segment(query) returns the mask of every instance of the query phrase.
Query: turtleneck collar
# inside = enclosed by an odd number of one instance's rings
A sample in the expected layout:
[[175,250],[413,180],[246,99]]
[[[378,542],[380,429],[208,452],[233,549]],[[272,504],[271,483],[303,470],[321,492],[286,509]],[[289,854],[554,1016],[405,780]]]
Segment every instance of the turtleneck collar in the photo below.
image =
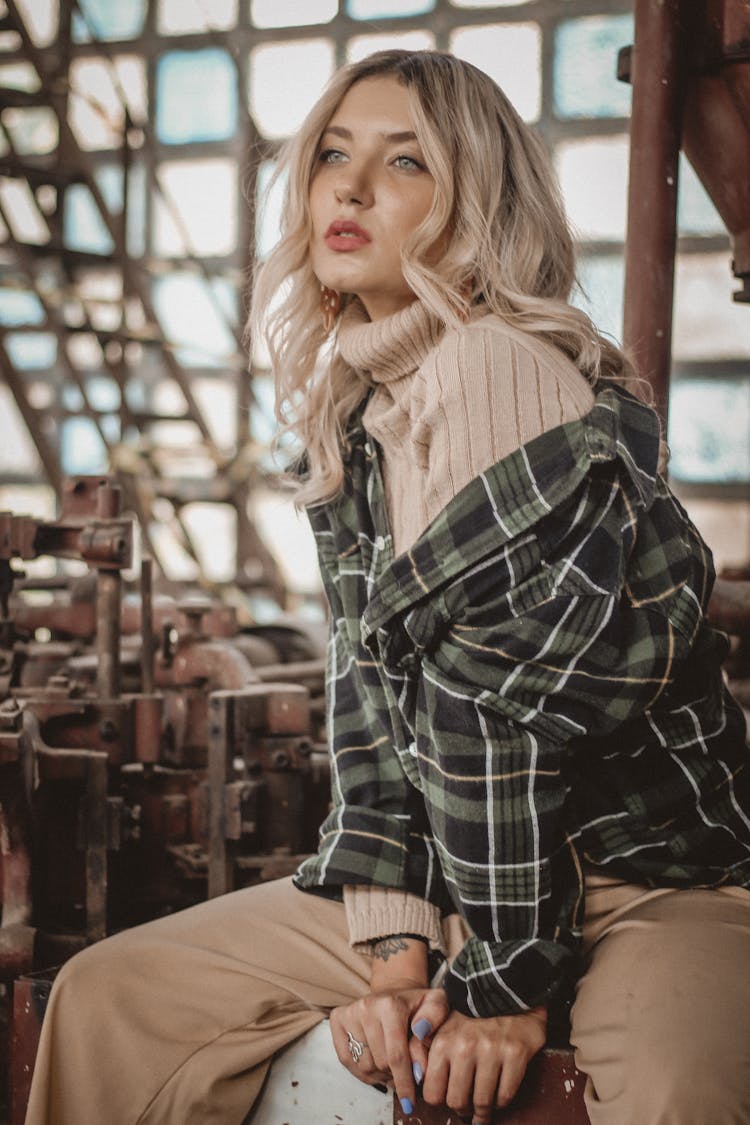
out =
[[443,322],[417,300],[390,316],[371,322],[361,302],[354,300],[343,312],[338,335],[338,348],[345,361],[359,371],[368,372],[375,383],[388,382],[412,373],[419,368],[430,350],[436,346],[444,332]]

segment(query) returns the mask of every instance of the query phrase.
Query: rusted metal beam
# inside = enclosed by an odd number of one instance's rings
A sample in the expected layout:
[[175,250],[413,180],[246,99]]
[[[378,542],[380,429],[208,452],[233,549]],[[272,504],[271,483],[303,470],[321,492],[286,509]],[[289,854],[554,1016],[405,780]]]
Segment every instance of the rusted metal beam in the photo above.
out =
[[[740,278],[750,277],[750,64],[736,65],[726,69],[735,73],[730,87],[725,73],[690,76],[686,98],[683,133],[683,149],[717,209],[732,238],[734,274]],[[743,116],[738,99],[743,92],[747,95],[747,116]]]
[[13,983],[13,999],[10,1030],[9,1091],[9,1125],[23,1125],[30,1092],[32,1074],[37,1052],[43,1018],[51,989],[54,972],[44,972],[21,977]]
[[234,889],[233,849],[227,837],[226,783],[232,772],[231,767],[234,752],[233,725],[233,693],[225,691],[211,693],[209,704],[208,759],[207,780],[208,808],[208,898],[216,897]]
[[635,37],[631,75],[633,88],[625,284],[624,345],[635,360],[639,372],[651,383],[658,412],[666,425],[670,368],[675,249],[676,251],[678,170],[685,77],[682,10],[684,0],[635,0]]

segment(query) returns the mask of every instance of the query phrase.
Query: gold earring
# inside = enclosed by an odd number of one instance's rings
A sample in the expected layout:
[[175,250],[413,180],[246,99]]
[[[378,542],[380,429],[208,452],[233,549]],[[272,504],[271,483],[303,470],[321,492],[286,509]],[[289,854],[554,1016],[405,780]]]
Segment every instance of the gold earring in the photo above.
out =
[[341,308],[341,295],[337,291],[327,287],[321,283],[321,287],[320,307],[324,328],[327,335],[331,333],[334,326],[335,320],[339,313]]

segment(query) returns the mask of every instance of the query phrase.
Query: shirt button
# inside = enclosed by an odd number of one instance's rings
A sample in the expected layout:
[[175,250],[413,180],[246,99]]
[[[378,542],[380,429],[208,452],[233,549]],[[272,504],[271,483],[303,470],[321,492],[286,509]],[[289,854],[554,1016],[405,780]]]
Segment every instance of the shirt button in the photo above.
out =
[[385,541],[384,536],[378,535],[375,540],[375,546],[378,551],[382,551],[385,545]]
[[410,754],[415,757],[417,756],[417,746],[415,741],[412,741],[409,745],[407,749]]

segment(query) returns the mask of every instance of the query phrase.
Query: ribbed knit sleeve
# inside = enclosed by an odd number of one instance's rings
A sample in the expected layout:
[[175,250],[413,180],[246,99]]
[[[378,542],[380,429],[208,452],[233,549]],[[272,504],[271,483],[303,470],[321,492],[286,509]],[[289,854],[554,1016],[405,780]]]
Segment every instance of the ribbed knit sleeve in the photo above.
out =
[[422,936],[427,940],[431,949],[446,953],[442,933],[440,912],[434,905],[412,894],[394,889],[363,885],[346,885],[344,889],[344,902],[349,930],[350,944],[359,952],[370,953],[369,942],[395,934],[414,934]]
[[425,369],[425,411],[418,424],[419,436],[428,443],[429,451],[424,493],[426,522],[430,523],[460,490],[482,472],[545,431],[582,416],[593,406],[594,392],[577,369],[561,353],[551,355],[542,347],[529,346],[519,335],[500,331],[483,321],[463,331],[448,333],[434,357],[434,372]]

